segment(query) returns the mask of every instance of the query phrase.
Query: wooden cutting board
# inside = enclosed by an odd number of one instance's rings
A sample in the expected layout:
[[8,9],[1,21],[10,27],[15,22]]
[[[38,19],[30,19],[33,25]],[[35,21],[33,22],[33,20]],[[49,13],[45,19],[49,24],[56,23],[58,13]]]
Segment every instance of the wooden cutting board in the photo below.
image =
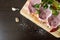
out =
[[33,22],[34,23],[48,32],[54,36],[58,38],[60,38],[60,27],[57,31],[53,32],[50,32],[51,29],[45,24],[43,23],[35,17],[33,16],[35,15],[31,15],[29,12],[28,6],[30,1],[28,0],[23,7],[20,12],[21,16],[22,15]]

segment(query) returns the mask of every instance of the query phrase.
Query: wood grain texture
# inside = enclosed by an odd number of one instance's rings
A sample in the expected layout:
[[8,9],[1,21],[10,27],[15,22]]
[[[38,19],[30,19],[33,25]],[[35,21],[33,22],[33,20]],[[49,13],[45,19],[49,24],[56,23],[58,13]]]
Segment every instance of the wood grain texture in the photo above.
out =
[[60,27],[57,31],[53,32],[50,32],[51,29],[44,23],[42,21],[38,20],[38,18],[33,15],[29,13],[28,7],[29,3],[29,0],[28,0],[21,10],[20,13],[22,15],[33,22],[34,23],[48,32],[54,36],[58,38],[60,38]]

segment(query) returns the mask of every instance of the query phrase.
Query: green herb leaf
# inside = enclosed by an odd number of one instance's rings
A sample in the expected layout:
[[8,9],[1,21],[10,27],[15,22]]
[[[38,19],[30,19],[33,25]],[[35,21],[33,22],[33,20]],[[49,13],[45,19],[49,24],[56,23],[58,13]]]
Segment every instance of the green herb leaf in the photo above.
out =
[[54,1],[53,4],[57,10],[60,10],[60,3],[58,1]]
[[51,3],[55,0],[42,0],[43,3],[53,4]]
[[60,10],[60,3],[58,6],[58,10]]
[[40,10],[36,10],[36,12],[34,13],[40,14]]
[[55,16],[57,16],[59,14],[57,10],[52,10],[52,14]]
[[40,6],[40,4],[35,4],[34,6],[35,8],[39,8]]
[[43,3],[47,2],[49,0],[42,0]]
[[48,0],[48,4],[52,4],[53,2],[53,0]]
[[48,7],[48,5],[46,4],[43,6],[46,10]]

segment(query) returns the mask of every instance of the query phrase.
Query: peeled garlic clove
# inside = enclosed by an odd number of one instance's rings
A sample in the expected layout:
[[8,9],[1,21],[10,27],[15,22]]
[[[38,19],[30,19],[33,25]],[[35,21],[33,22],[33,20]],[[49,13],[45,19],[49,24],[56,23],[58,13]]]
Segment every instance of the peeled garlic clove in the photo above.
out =
[[15,17],[15,22],[19,22],[19,18],[17,17]]

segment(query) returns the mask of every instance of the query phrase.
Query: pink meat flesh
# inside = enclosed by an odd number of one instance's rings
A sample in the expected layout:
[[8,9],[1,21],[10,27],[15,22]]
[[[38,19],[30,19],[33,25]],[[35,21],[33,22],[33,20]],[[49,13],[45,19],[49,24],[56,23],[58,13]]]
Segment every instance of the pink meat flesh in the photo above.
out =
[[52,14],[52,16],[48,18],[48,22],[49,26],[53,29],[51,30],[50,31],[50,32],[54,32],[58,30],[58,26],[60,25],[60,11],[59,14],[57,16],[53,16]]
[[40,11],[39,18],[42,19],[46,19],[46,14],[43,8],[44,7],[40,7]]
[[30,3],[28,7],[30,12],[33,13],[35,13],[36,9],[33,7],[31,3]]
[[40,19],[44,20],[48,19],[48,16],[49,18],[52,14],[51,10],[48,8],[44,10],[44,8],[42,7],[40,7],[40,12],[41,12],[39,16]]
[[33,5],[42,3],[41,2],[41,0],[30,0],[30,3]]
[[56,17],[58,16],[53,16],[52,14],[52,16],[48,18],[48,24],[49,24],[51,28],[57,28],[59,26],[60,22],[59,18]]
[[35,13],[36,12],[36,8],[32,7],[36,4],[40,4],[41,2],[41,0],[30,0],[29,7],[28,5],[29,10],[31,13]]

